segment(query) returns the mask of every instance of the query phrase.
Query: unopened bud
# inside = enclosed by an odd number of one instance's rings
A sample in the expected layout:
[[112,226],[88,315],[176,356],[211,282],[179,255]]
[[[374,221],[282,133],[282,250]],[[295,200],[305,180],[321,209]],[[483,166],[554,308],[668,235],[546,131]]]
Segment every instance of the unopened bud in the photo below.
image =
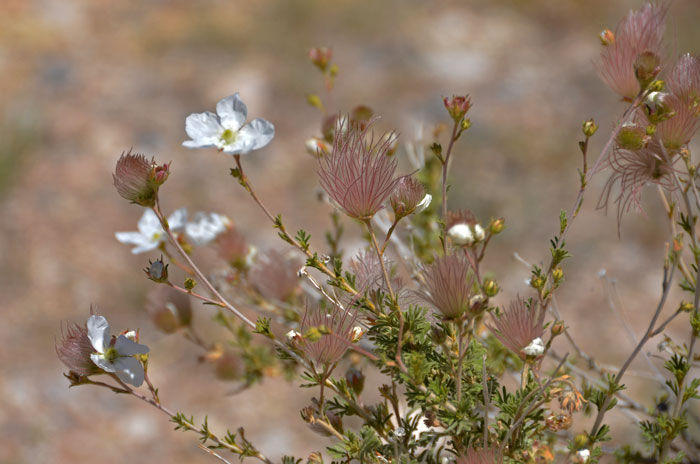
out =
[[357,343],[362,337],[364,333],[363,329],[359,326],[355,326],[352,330],[351,340],[353,343]]
[[500,289],[498,285],[494,280],[490,279],[486,279],[483,284],[484,290],[487,296],[492,297],[493,297],[497,294]]
[[645,128],[633,122],[626,122],[621,127],[616,138],[616,142],[618,147],[629,150],[638,150],[644,147],[647,142],[647,136]]
[[468,224],[460,223],[453,226],[447,231],[447,235],[452,241],[454,245],[461,246],[468,246],[472,245],[475,241],[474,235],[471,229]]
[[168,280],[168,265],[164,263],[162,257],[152,262],[149,259],[149,265],[144,271],[149,279],[155,282],[160,283],[166,283]]
[[613,45],[615,42],[615,37],[614,33],[610,30],[608,29],[604,29],[599,35],[600,40],[602,45],[605,46]]
[[471,107],[471,101],[468,95],[462,96],[453,96],[451,99],[446,97],[443,98],[443,103],[446,109],[452,118],[456,122],[460,122],[464,117]]
[[555,267],[557,268],[553,269],[552,274],[553,277],[556,282],[560,281],[563,277],[564,274],[562,269],[559,267]]
[[331,150],[331,146],[325,141],[321,139],[316,137],[312,137],[305,142],[306,151],[310,154],[317,157],[321,157],[325,156],[329,154]]
[[499,219],[492,220],[489,226],[492,235],[498,234],[503,231],[503,230],[505,226],[505,222],[503,218],[497,218]]
[[587,119],[589,120],[584,121],[582,128],[583,132],[586,137],[591,137],[594,135],[598,128],[593,119]]
[[184,286],[186,290],[190,291],[196,286],[196,282],[194,279],[187,277],[184,282]]
[[170,164],[166,163],[162,165],[157,165],[153,160],[152,163],[149,178],[155,186],[160,186],[166,181],[169,176],[169,170]]
[[444,330],[439,327],[435,326],[431,326],[431,339],[435,345],[440,345],[446,341],[446,334]]
[[307,464],[323,464],[323,458],[321,453],[319,452],[313,452],[308,456],[307,460]]
[[485,239],[485,232],[483,228],[480,224],[476,224],[473,226],[474,232],[474,237],[475,241],[481,241]]
[[325,47],[311,48],[309,52],[309,57],[314,65],[318,67],[321,71],[325,72],[330,62],[332,55],[332,49]]
[[347,383],[353,390],[358,397],[362,392],[364,388],[365,378],[364,374],[358,369],[354,367],[350,367],[346,372],[345,377]]
[[682,301],[680,304],[679,309],[682,311],[686,312],[690,312],[694,309],[694,305],[690,302],[686,301]]
[[551,332],[552,336],[557,336],[561,334],[565,331],[565,325],[563,321],[557,319],[551,327]]
[[642,89],[646,89],[650,83],[651,83],[661,70],[660,66],[661,62],[660,57],[656,54],[650,51],[646,51],[638,55],[634,63],[634,67],[635,75],[640,84]]
[[309,94],[306,96],[307,102],[309,105],[318,109],[323,110],[323,104],[320,97],[318,95],[314,94]]

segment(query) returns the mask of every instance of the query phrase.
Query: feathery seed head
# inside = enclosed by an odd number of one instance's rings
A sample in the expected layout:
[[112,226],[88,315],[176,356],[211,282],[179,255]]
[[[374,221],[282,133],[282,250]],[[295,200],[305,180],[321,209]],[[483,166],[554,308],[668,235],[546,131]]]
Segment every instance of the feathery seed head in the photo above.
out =
[[[347,131],[337,130],[331,154],[319,159],[319,174],[321,186],[342,210],[350,217],[362,220],[369,220],[382,208],[384,203],[393,193],[401,178],[396,176],[397,158],[386,155],[393,142],[390,138],[380,138],[375,142],[374,136],[370,134],[371,124],[362,130],[356,125],[349,125]],[[348,126],[348,124],[339,121],[338,125]]]

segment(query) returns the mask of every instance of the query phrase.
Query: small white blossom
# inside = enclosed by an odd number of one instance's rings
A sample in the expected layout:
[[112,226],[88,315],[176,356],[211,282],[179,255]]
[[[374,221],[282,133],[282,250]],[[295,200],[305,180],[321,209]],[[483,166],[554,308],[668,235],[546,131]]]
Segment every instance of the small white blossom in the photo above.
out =
[[87,322],[88,337],[96,352],[90,355],[91,360],[100,368],[106,372],[115,373],[124,382],[138,387],[143,383],[145,375],[143,365],[133,355],[149,353],[149,347],[136,343],[127,336],[132,332],[118,336],[112,346],[109,331],[109,324],[103,316],[91,315]]
[[202,148],[213,147],[230,154],[246,154],[253,150],[259,149],[265,146],[274,138],[275,130],[273,124],[261,118],[257,118],[244,125],[247,115],[247,108],[240,98],[238,92],[233,95],[225,98],[217,103],[216,114],[209,112],[190,114],[186,120],[185,130],[191,140],[183,141],[183,146],[190,148]]
[[290,331],[286,333],[286,337],[288,341],[292,341],[297,337],[301,337],[301,333],[298,333],[300,332],[294,330],[290,330]]
[[468,224],[456,224],[449,229],[447,233],[448,237],[452,240],[453,243],[460,246],[465,245],[472,245],[474,242],[474,237],[472,232]]
[[[137,225],[138,232],[118,232],[114,235],[118,241],[122,243],[137,245],[130,251],[134,254],[150,251],[158,248],[160,244],[166,240],[166,235],[155,213],[152,209],[146,209],[143,214]],[[187,216],[187,212],[185,208],[181,208],[172,213],[167,220],[170,229],[174,232],[181,230],[185,227]]]
[[522,352],[526,355],[534,357],[539,356],[543,354],[545,348],[544,343],[541,338],[537,337],[538,338],[533,339],[527,347],[523,348]]
[[405,436],[406,434],[406,432],[404,428],[403,427],[399,427],[394,431],[394,435],[398,438],[401,438]]
[[419,213],[426,209],[431,204],[432,200],[432,195],[428,194],[426,194],[423,198],[417,205],[415,211],[415,213]]
[[469,305],[472,306],[472,307],[485,301],[485,298],[483,294],[477,294],[472,297],[471,297],[469,301]]
[[359,326],[355,326],[352,330],[352,336],[351,338],[354,343],[358,342],[360,340],[364,333],[363,329]]
[[197,246],[203,246],[208,244],[231,225],[231,221],[228,217],[215,213],[209,213],[199,212],[194,215],[194,220],[185,224],[185,233],[188,240],[193,244]]
[[476,241],[479,241],[484,240],[485,236],[485,232],[483,228],[480,224],[476,224],[474,227],[474,236]]
[[315,156],[323,156],[331,152],[331,146],[325,141],[315,137],[310,138],[305,141],[305,146],[308,153]]
[[588,462],[588,461],[590,457],[590,451],[587,449],[582,449],[577,452],[578,462],[584,463]]

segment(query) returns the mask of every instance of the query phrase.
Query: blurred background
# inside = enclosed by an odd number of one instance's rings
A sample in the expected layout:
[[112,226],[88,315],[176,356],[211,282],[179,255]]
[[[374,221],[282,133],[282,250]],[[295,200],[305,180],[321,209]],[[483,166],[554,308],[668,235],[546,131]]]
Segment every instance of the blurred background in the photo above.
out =
[[[373,1],[359,0],[318,1],[128,0],[117,2],[82,0],[2,0],[0,9],[0,463],[135,462],[210,463],[216,460],[197,449],[195,435],[174,432],[165,415],[135,400],[95,388],[68,388],[53,348],[62,323],[84,321],[94,303],[116,331],[140,327],[142,340],[151,347],[151,375],[165,405],[201,419],[206,412],[213,430],[245,426],[250,440],[273,460],[288,452],[303,458],[329,442],[307,430],[297,415],[313,394],[278,378],[236,395],[196,358],[202,353],[179,337],[158,333],[143,310],[146,291],[153,285],[140,271],[154,255],[134,255],[114,238],[114,231],[134,230],[142,211],[117,196],[110,177],[119,154],[130,148],[173,165],[162,195],[167,212],[182,206],[227,214],[246,237],[260,247],[284,248],[270,224],[229,175],[234,160],[213,150],[185,150],[184,118],[191,112],[213,111],[218,99],[239,91],[252,117],[264,117],[276,125],[274,143],[244,159],[251,180],[271,210],[283,214],[290,231],[304,226],[322,248],[321,235],[328,226],[328,206],[316,201],[315,159],[305,153],[304,140],[320,132],[319,112],[306,104],[305,94],[322,91],[322,78],[306,57],[310,47],[331,46],[340,71],[332,103],[337,112],[367,103],[408,142],[447,119],[440,97],[469,92],[474,105],[469,115],[474,125],[455,148],[450,205],[471,208],[482,219],[505,216],[507,226],[486,264],[505,289],[496,301],[503,304],[518,293],[527,294],[528,269],[511,257],[515,251],[534,264],[548,259],[548,241],[558,230],[558,211],[570,208],[577,193],[581,123],[592,116],[601,127],[590,146],[597,155],[624,106],[597,76],[592,63],[599,51],[598,32],[613,27],[638,0]],[[619,239],[615,215],[594,209],[606,174],[594,180],[578,220],[567,239],[573,258],[564,265],[567,281],[558,294],[561,312],[582,347],[603,363],[619,364],[634,346],[608,302],[610,295],[598,273],[602,268],[613,281],[630,327],[641,336],[660,294],[661,266],[668,229],[656,192],[647,191],[646,214],[627,214]],[[700,2],[676,0],[669,10],[671,49],[700,53]],[[644,391],[649,406],[658,386],[630,374],[631,391]],[[211,326],[209,308],[196,306],[196,324]],[[668,331],[686,340],[685,319]],[[203,252],[209,272],[222,264]],[[623,427],[614,437],[619,440],[636,431]],[[582,431],[586,420],[576,420],[573,431]],[[634,371],[649,371],[645,362],[637,362]],[[557,348],[562,353],[571,349],[562,340]],[[646,349],[655,351],[656,339]]]

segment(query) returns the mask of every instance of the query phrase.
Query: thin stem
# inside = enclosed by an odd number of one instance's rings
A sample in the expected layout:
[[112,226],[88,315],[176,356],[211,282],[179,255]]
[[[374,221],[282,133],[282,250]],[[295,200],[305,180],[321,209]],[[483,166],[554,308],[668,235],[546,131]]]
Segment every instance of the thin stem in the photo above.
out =
[[490,407],[490,393],[488,387],[488,382],[486,366],[486,361],[487,357],[485,353],[482,358],[482,383],[484,406],[483,433],[483,448],[486,449],[488,448],[488,414]]
[[255,328],[255,324],[243,314],[224,299],[216,289],[203,274],[183,249],[173,234],[161,210],[160,203],[157,195],[153,209],[163,228],[169,240],[178,252],[186,261],[197,277],[201,282],[220,303],[224,304],[225,308],[234,314],[250,327]]
[[[115,391],[120,390],[121,393],[127,393],[152,406],[172,418],[177,415],[154,398],[149,398],[133,389],[126,384],[114,374],[109,375],[122,387],[120,389],[101,382],[90,382],[93,384],[106,387]],[[237,445],[233,445],[223,441],[209,431],[204,431],[189,421],[183,420],[182,423],[186,428],[200,434],[213,442],[218,446],[229,450],[237,454],[242,455],[244,450]],[[267,464],[273,463],[261,453],[257,451],[257,454],[253,456]]]
[[458,349],[458,363],[457,368],[456,387],[456,391],[457,403],[461,402],[462,393],[462,389],[463,355],[463,321],[459,320],[456,325],[457,325]]
[[[307,247],[302,246],[295,238],[288,234],[283,224],[278,219],[273,216],[254,191],[250,182],[243,169],[240,159],[240,155],[234,155],[238,171],[238,181],[251,196],[255,202],[262,210],[267,217],[279,231],[280,235],[284,241],[290,244],[305,254],[307,258],[311,258],[315,260],[317,269],[333,279],[338,281],[343,290],[355,296],[358,292],[348,284],[342,276],[336,276],[335,272],[327,267],[324,263],[316,259],[316,255]],[[365,303],[372,310],[374,310],[374,305],[369,301]]]
[[[459,126],[459,122],[455,120],[453,127],[448,147],[442,165],[442,218],[445,222],[447,215],[447,181],[450,157],[454,144]],[[447,255],[447,244],[446,231],[444,231],[443,238],[443,253]]]

